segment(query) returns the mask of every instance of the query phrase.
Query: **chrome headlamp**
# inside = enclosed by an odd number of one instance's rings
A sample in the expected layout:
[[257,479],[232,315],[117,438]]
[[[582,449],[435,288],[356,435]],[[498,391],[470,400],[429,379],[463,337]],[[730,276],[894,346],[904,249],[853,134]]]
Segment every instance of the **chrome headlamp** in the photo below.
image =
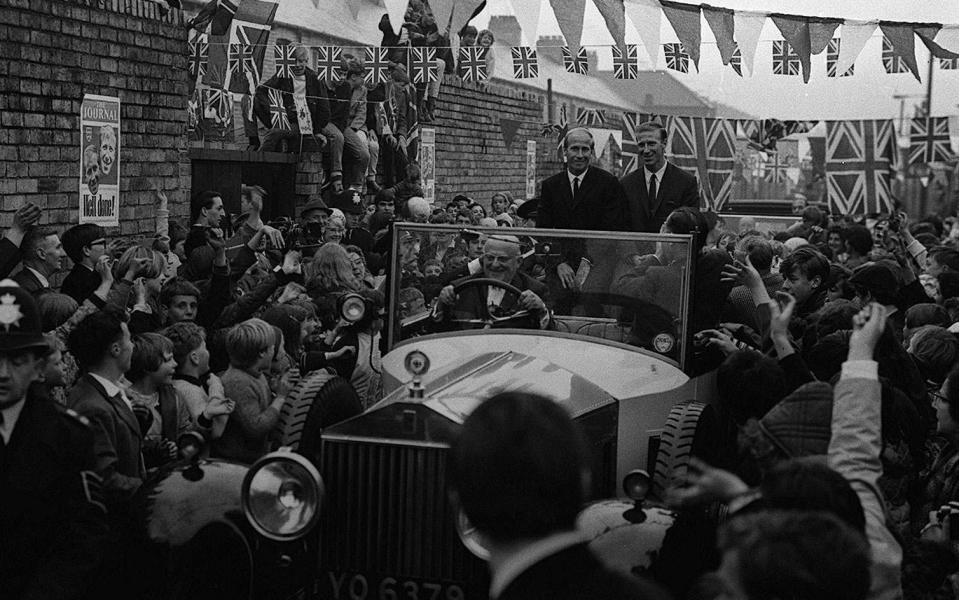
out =
[[242,506],[247,520],[259,534],[276,541],[292,541],[304,536],[314,527],[318,520],[325,490],[320,474],[308,459],[287,449],[282,449],[266,455],[253,464],[244,478],[242,490]]

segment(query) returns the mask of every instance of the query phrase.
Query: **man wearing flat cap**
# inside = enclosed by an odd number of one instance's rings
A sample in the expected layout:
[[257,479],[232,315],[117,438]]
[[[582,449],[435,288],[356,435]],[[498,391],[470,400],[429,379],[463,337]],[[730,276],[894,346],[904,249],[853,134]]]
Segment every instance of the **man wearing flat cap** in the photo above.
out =
[[0,595],[6,598],[82,598],[88,595],[88,587],[100,563],[107,537],[106,509],[100,496],[100,478],[94,474],[95,462],[92,431],[87,420],[43,395],[40,380],[50,348],[42,334],[39,312],[33,297],[11,280],[0,281],[0,583]]

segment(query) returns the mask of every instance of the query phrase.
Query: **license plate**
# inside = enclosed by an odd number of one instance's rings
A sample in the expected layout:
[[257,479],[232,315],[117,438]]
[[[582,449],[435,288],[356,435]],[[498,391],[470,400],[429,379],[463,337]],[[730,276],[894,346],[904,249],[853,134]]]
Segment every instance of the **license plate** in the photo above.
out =
[[466,600],[466,595],[462,586],[453,583],[425,580],[412,578],[384,576],[372,574],[326,572],[321,575],[318,585],[321,598],[329,598],[333,600]]

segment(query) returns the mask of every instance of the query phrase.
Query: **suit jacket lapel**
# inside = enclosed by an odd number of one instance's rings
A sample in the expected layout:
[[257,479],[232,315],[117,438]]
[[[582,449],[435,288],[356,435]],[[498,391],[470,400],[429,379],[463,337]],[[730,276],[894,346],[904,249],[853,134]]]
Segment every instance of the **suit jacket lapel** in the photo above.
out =
[[126,405],[122,398],[109,396],[104,388],[98,381],[88,374],[85,376],[88,384],[102,396],[115,411],[124,423],[139,437],[140,433],[139,425],[130,407]]

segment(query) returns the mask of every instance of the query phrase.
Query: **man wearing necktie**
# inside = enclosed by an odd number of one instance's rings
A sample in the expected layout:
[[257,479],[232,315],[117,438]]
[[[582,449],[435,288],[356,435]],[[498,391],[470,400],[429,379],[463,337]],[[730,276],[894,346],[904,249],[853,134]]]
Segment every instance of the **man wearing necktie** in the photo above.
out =
[[[543,180],[538,208],[536,227],[541,228],[614,231],[628,229],[628,215],[624,191],[616,177],[591,163],[594,153],[594,139],[587,128],[576,128],[569,132],[564,140],[566,170]],[[584,283],[592,265],[602,257],[594,255],[583,240],[566,240],[561,251],[564,260],[547,273],[547,281],[557,301],[557,311],[564,315],[574,300],[575,293]]]
[[636,130],[637,144],[643,166],[621,179],[627,201],[630,227],[631,231],[658,233],[669,214],[674,210],[682,206],[700,208],[699,184],[694,176],[666,161],[665,156],[667,133],[665,129],[660,123],[653,121],[639,125]]
[[107,544],[107,525],[106,510],[99,493],[101,480],[94,472],[93,432],[88,421],[76,413],[57,404],[44,393],[41,378],[50,349],[41,331],[39,311],[31,295],[11,279],[0,281],[0,583],[0,596],[7,598],[89,598],[89,588]]

